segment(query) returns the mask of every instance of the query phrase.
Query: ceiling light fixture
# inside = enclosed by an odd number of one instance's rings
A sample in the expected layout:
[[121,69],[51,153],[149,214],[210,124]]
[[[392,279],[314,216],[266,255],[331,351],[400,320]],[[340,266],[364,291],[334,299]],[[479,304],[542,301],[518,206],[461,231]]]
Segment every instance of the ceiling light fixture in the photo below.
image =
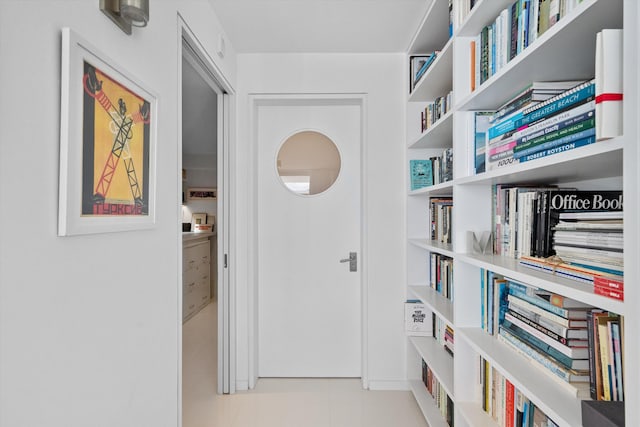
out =
[[100,0],[100,10],[104,13],[120,28],[127,34],[132,34],[132,26],[141,27],[146,26],[149,20],[149,0]]

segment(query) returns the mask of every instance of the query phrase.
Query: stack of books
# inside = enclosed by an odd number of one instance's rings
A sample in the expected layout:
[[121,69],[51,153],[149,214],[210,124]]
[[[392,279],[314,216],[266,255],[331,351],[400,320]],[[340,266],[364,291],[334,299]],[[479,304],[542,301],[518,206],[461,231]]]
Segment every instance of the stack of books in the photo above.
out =
[[454,427],[454,404],[440,383],[424,360],[422,362],[422,380],[426,387],[430,395],[434,398],[436,405],[439,409],[442,416],[449,426]]
[[547,415],[536,406],[499,371],[483,358],[480,356],[480,382],[482,393],[482,409],[501,427],[543,426],[548,427],[557,427],[556,423],[549,419]]
[[436,197],[430,199],[430,205],[431,225],[430,236],[431,240],[441,243],[452,243],[452,218],[453,198],[449,197]]
[[519,253],[520,265],[593,285],[595,293],[624,301],[623,196],[621,191],[565,191],[556,189],[543,192],[543,196],[538,196],[538,213],[533,215],[532,223],[539,225],[536,238],[539,242],[537,249]]
[[[531,104],[517,110],[497,121],[487,130],[486,161],[488,171],[517,163],[521,163],[580,147],[595,142],[595,81],[587,81],[550,98],[545,101]],[[570,81],[565,84],[570,87],[576,82]]]
[[454,351],[454,331],[452,327],[444,320],[439,317],[434,313],[432,313],[432,335],[441,346],[453,357]]
[[504,318],[499,327],[499,339],[517,352],[564,384],[579,397],[589,397],[590,365],[589,361],[591,348],[588,341],[587,314],[594,308],[583,303],[552,293],[530,287],[509,279],[508,284],[508,303]]

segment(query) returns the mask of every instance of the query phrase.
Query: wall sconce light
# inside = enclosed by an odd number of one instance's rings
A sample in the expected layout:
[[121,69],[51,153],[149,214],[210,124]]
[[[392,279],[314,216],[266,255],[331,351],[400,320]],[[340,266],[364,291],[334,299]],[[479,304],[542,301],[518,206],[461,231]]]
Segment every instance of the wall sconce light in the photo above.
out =
[[120,28],[127,34],[132,34],[132,26],[141,27],[146,26],[149,20],[149,0],[100,0],[100,10],[104,13]]

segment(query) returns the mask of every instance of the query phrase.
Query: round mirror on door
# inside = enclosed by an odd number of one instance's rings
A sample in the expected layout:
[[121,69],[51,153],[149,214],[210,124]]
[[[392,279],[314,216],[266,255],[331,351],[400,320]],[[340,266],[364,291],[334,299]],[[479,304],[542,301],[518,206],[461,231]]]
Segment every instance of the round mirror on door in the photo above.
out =
[[321,193],[330,188],[337,179],[341,168],[341,158],[337,147],[333,141],[324,134],[314,131],[301,131],[291,136],[282,144],[277,157],[277,169],[279,177],[286,188],[296,194],[303,195],[313,195]]

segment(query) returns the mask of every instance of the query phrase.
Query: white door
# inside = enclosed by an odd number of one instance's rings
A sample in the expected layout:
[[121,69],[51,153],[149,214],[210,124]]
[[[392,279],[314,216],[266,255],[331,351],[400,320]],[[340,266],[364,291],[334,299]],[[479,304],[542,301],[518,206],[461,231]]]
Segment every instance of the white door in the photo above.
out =
[[[360,256],[360,233],[361,207],[360,184],[361,105],[328,105],[322,105],[262,105],[257,108],[258,212],[259,259],[258,264],[258,346],[258,377],[361,377],[361,311],[360,264],[356,272],[351,272],[349,263],[340,263],[354,251]],[[336,182],[325,192],[309,196],[295,194],[285,187],[277,173],[277,156],[282,143],[295,133],[310,130],[324,134],[334,142],[340,154],[340,171]]]

